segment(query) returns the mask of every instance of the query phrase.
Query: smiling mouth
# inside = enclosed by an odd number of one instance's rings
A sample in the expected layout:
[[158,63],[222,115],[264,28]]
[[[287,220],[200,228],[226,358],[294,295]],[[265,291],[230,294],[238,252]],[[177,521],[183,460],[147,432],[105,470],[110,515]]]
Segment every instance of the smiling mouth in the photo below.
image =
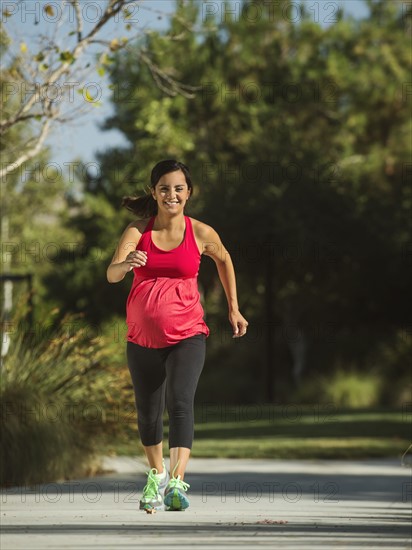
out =
[[165,203],[163,204],[170,205],[178,204],[180,203],[176,201],[170,202],[172,201],[165,201]]

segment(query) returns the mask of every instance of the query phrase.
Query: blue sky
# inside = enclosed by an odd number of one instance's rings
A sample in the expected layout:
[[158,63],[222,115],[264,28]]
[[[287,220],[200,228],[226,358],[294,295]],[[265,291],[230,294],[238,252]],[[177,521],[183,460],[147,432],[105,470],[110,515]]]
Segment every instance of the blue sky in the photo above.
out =
[[[61,166],[76,159],[80,159],[86,163],[94,163],[96,151],[102,151],[109,147],[126,143],[121,133],[117,131],[101,131],[98,124],[113,113],[108,93],[107,97],[103,96],[102,106],[91,109],[90,113],[81,117],[76,121],[56,126],[46,143],[51,149],[51,161],[59,163]],[[343,6],[346,13],[358,18],[364,17],[368,12],[365,3],[361,0],[306,0],[308,7],[316,16],[321,24],[326,24],[327,18],[331,15],[338,5]],[[150,28],[159,28],[165,25],[165,19],[158,20],[159,15],[154,11],[147,11],[139,10],[138,23]],[[150,0],[150,9],[169,13],[173,12],[174,0]],[[29,14],[24,23],[26,41],[30,43],[30,32],[41,32],[42,23],[35,28]],[[214,9],[219,9],[220,0],[207,2]],[[114,23],[109,30],[111,32],[115,31]],[[241,2],[232,1],[239,7]]]

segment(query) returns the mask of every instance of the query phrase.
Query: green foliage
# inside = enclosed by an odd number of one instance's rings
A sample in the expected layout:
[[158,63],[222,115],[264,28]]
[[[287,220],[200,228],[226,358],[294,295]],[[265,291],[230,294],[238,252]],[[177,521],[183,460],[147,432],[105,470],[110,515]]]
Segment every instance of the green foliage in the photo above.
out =
[[114,314],[121,315],[125,307],[123,299],[128,279],[117,285],[109,285],[106,276],[106,271],[115,250],[119,236],[128,222],[125,211],[121,216],[113,204],[100,194],[96,193],[91,189],[86,195],[81,204],[77,204],[72,208],[71,215],[65,218],[62,231],[73,231],[77,237],[62,244],[55,253],[50,254],[50,262],[54,265],[54,270],[48,270],[43,277],[43,281],[48,290],[48,296],[56,303],[63,313],[73,312],[85,314],[87,321],[97,327]]
[[53,416],[57,412],[69,418],[69,409],[38,394],[35,388],[13,385],[2,391],[0,395],[0,404],[2,412],[1,433],[1,451],[0,486],[28,485],[72,477],[79,477],[91,472],[95,467],[93,458],[94,452],[92,441],[87,435],[81,432],[82,426]]
[[[50,153],[44,149],[35,159],[26,162],[20,167],[2,178],[1,199],[3,255],[2,259],[4,272],[15,274],[33,274],[33,284],[35,291],[33,298],[34,309],[38,319],[42,319],[57,302],[49,295],[45,298],[48,292],[44,278],[48,273],[54,273],[57,268],[53,258],[68,246],[72,246],[79,238],[79,232],[74,228],[64,228],[64,221],[68,217],[66,195],[70,188],[70,182],[65,181],[58,163],[50,162]],[[10,93],[10,87],[25,89],[26,83],[22,76],[23,71],[21,61],[17,56],[9,66],[4,62],[0,75],[2,115],[7,118],[20,108],[21,94]],[[14,161],[17,151],[21,151],[27,144],[35,139],[35,132],[30,121],[24,119],[9,129],[0,142],[0,149],[2,160],[2,167]],[[0,40],[5,47],[9,47],[8,36],[3,31]],[[14,299],[22,292],[19,284],[14,283]]]
[[[195,180],[195,195],[187,213],[215,227],[235,262],[240,308],[251,326],[262,327],[260,345],[250,342],[247,350],[231,368],[245,385],[250,378],[250,356],[258,355],[256,369],[264,373],[263,336],[272,324],[284,331],[296,326],[309,342],[304,356],[307,372],[327,373],[331,364],[354,365],[357,371],[367,370],[380,336],[389,341],[409,324],[411,266],[406,254],[412,238],[409,216],[412,199],[409,178],[409,124],[410,96],[406,92],[411,63],[402,13],[389,2],[370,3],[370,16],[359,22],[341,15],[327,28],[313,22],[309,12],[297,23],[285,17],[283,4],[274,8],[262,1],[262,16],[252,24],[247,18],[201,22],[199,2],[178,3],[170,28],[174,34],[174,41],[159,31],[148,34],[138,46],[112,53],[116,63],[107,66],[113,85],[114,114],[103,127],[120,129],[130,145],[100,154],[101,175],[85,179],[86,200],[67,227],[80,232],[92,249],[103,251],[98,262],[87,266],[88,253],[79,257],[75,266],[60,265],[59,278],[49,279],[50,296],[84,311],[93,322],[123,312],[129,281],[107,288],[104,275],[113,247],[130,218],[118,212],[121,196],[145,190],[152,165],[161,158],[178,157],[190,166]],[[227,322],[225,297],[216,290],[217,272],[209,260],[203,260],[199,280],[207,304],[212,306],[209,320],[218,327]],[[295,343],[286,337],[274,337],[274,360],[282,389],[290,384]],[[233,343],[221,338],[210,377],[219,381]],[[266,318],[268,276],[272,282],[274,319]],[[345,380],[338,380],[339,399],[357,402],[358,397],[346,397]],[[198,36],[183,32],[183,19],[200,27]],[[373,382],[356,377],[372,390],[368,402],[375,402]],[[390,359],[382,357],[381,369],[390,372]],[[65,299],[59,292],[63,281],[69,281]],[[231,400],[236,400],[241,382],[231,390]],[[334,334],[330,341],[325,335],[331,326]]]
[[412,402],[412,378],[410,370],[410,366],[412,353],[412,340],[410,334],[407,330],[400,330],[395,334],[391,340],[384,340],[378,345],[376,350],[371,359],[379,370],[384,381],[382,385],[380,400],[383,405],[390,406],[403,407]]
[[332,375],[322,378],[319,392],[322,397],[322,401],[333,403],[336,407],[359,408],[376,406],[379,402],[382,380],[378,377],[376,373],[360,373],[347,368],[339,367]]
[[[222,401],[218,404],[206,401],[195,408],[195,441],[192,451],[193,456],[202,457],[252,458],[341,459],[357,459],[401,456],[409,444],[410,436],[410,422],[404,410],[385,409],[381,410],[347,410],[336,407],[330,403],[323,405],[316,403],[311,406],[302,406],[292,402],[287,405],[271,404],[236,405]],[[135,437],[122,437],[122,432],[118,432],[103,448],[117,454],[134,456],[136,452]]]
[[51,312],[45,323],[36,325],[31,331],[24,321],[24,307],[19,307],[9,335],[1,334],[5,338],[10,338],[9,350],[4,359],[1,371],[0,403],[2,412],[1,419],[1,457],[0,484],[31,484],[73,476],[85,475],[98,467],[94,444],[104,425],[105,411],[120,398],[115,383],[117,374],[110,370],[104,340],[96,337],[90,327],[78,316],[67,314],[59,324],[53,321],[58,311]]

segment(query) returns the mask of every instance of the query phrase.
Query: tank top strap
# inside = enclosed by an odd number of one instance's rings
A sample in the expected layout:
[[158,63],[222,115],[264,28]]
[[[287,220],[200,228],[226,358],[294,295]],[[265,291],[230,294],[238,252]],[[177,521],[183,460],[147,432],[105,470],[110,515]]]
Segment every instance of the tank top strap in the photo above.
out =
[[138,250],[146,250],[151,247],[151,243],[150,232],[153,226],[154,220],[154,216],[152,216],[149,220],[141,235],[140,239],[136,246],[137,251]]
[[192,223],[190,217],[186,216],[185,215],[186,223],[186,229],[185,242],[187,243],[187,247],[192,253],[199,254],[199,251],[197,243],[195,237]]
[[146,233],[152,230],[154,224],[155,218],[156,216],[154,215],[150,217],[149,221],[146,226],[143,232],[144,233]]

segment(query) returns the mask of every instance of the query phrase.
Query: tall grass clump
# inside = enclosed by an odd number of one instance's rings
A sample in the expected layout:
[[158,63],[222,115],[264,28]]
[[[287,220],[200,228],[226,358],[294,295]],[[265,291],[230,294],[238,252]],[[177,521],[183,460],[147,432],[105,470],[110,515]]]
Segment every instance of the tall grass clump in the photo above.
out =
[[334,403],[337,408],[360,408],[373,407],[379,404],[382,382],[382,377],[376,372],[361,372],[353,368],[345,369],[341,367],[335,370],[330,376],[322,378],[320,382],[321,390],[326,401]]
[[326,374],[318,374],[307,380],[293,395],[294,399],[301,403],[312,403],[332,405],[337,408],[362,408],[375,407],[381,405],[381,399],[382,389],[385,383],[384,377],[379,367],[371,368],[367,371],[362,371],[353,364],[344,364],[338,360],[335,364],[331,371]]
[[59,321],[53,320],[59,310],[53,310],[46,326],[39,323],[30,332],[20,316],[7,324],[14,329],[6,335],[11,340],[0,370],[0,484],[4,486],[32,484],[86,475],[99,467],[95,450],[95,443],[104,422],[105,410],[116,397],[110,393],[114,380],[113,369],[108,368],[107,351],[102,338],[97,336],[82,320],[82,314],[67,314]]
[[293,399],[301,403],[309,403],[332,404],[338,407],[356,408],[375,407],[383,407],[407,409],[412,401],[412,379],[410,366],[412,353],[412,342],[409,326],[396,330],[393,335],[382,341],[377,343],[368,356],[362,363],[346,362],[339,358],[332,364],[329,372],[323,373],[309,374],[302,385],[293,393]]

